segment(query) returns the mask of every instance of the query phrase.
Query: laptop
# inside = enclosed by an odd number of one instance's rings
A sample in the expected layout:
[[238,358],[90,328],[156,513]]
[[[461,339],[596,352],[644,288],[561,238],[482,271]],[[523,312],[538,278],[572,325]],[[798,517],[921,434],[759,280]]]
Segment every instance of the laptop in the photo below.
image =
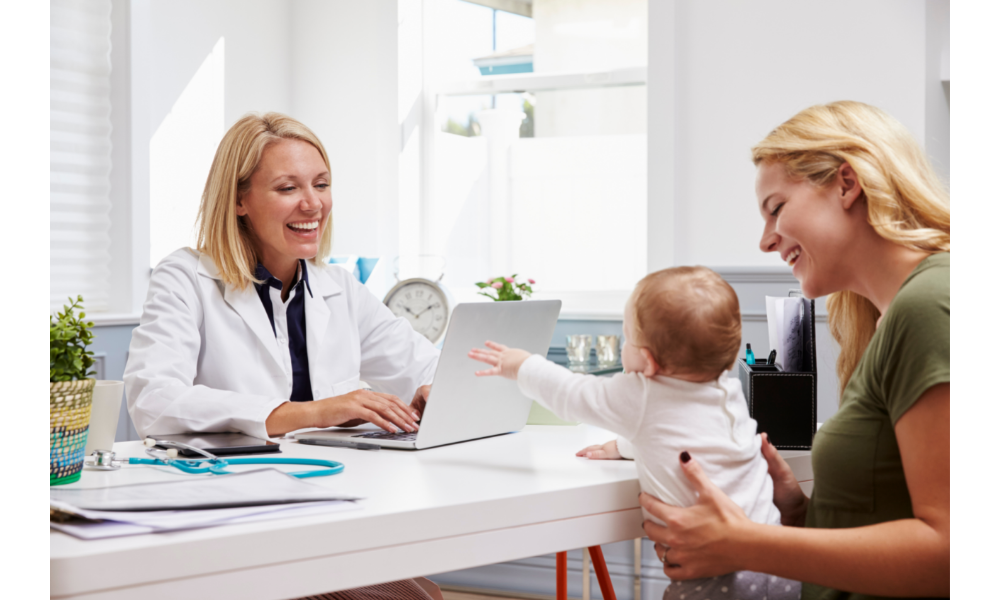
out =
[[483,348],[486,339],[546,356],[561,307],[561,300],[528,300],[501,302],[460,304],[455,307],[440,355],[429,400],[421,419],[419,431],[394,433],[370,429],[335,429],[317,430],[295,434],[295,439],[321,445],[326,441],[334,445],[357,444],[372,444],[385,448],[417,450],[499,435],[518,431],[526,425],[532,400],[520,393],[516,382],[498,376],[476,377],[475,371],[486,369],[488,365],[469,358],[467,353],[474,348]]

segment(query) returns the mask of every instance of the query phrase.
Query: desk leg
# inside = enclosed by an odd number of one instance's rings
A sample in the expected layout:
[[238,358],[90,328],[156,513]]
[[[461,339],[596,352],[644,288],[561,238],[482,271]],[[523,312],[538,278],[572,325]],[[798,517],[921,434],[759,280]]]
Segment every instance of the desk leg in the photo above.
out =
[[557,553],[556,558],[557,584],[557,591],[556,596],[557,600],[568,600],[568,568],[567,551]]
[[615,594],[608,569],[600,545],[589,547],[590,555],[602,594],[603,600],[616,600]]

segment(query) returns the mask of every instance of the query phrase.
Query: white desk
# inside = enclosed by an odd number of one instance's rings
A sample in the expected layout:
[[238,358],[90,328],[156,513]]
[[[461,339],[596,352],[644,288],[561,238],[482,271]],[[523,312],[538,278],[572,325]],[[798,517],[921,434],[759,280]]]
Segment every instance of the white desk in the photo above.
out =
[[[364,498],[361,510],[322,516],[303,517],[164,534],[155,534],[85,542],[54,531],[50,536],[50,593],[53,598],[161,599],[196,598],[272,599],[289,598],[496,563],[643,536],[637,498],[639,487],[632,461],[586,461],[573,455],[586,445],[607,441],[612,435],[595,427],[530,426],[520,433],[416,452],[390,451],[370,452],[282,443],[283,455],[341,460],[347,467],[342,474],[309,481]],[[128,466],[117,472],[86,471],[75,487],[97,487],[181,477],[174,469]],[[115,445],[118,456],[142,456],[142,446],[136,441]]]

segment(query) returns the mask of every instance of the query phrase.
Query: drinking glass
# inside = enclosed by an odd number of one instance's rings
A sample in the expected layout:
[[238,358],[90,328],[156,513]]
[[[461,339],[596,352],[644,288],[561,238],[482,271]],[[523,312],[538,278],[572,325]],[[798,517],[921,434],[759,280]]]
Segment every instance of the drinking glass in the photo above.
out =
[[599,367],[609,367],[618,364],[620,360],[620,337],[617,335],[598,335],[596,339],[596,354]]
[[588,334],[566,335],[566,348],[569,366],[572,369],[586,368],[589,362],[592,342],[592,336]]

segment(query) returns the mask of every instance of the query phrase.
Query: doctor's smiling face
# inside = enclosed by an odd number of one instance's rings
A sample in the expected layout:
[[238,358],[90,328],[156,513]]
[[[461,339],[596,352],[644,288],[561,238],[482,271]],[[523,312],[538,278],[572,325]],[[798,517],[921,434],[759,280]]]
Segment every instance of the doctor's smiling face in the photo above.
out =
[[319,151],[310,143],[297,139],[282,139],[268,145],[264,151],[257,169],[251,176],[249,189],[238,198],[236,214],[249,220],[260,261],[271,274],[288,284],[294,275],[298,259],[308,259],[316,256],[332,205],[330,186],[330,174]]

